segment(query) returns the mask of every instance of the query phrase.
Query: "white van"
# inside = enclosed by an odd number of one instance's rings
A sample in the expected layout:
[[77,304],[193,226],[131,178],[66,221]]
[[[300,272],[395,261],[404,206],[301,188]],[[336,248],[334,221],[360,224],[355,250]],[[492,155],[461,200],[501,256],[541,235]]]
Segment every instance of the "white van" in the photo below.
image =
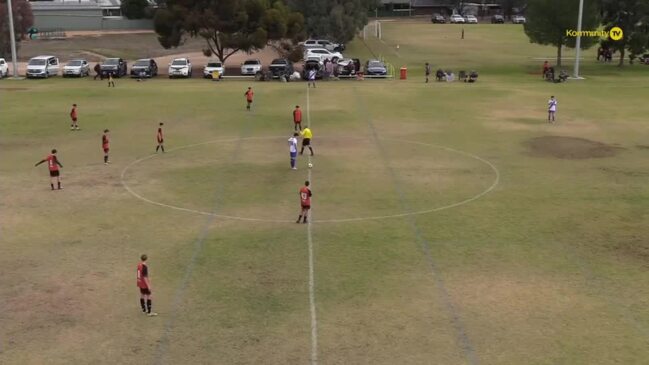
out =
[[0,78],[2,78],[8,76],[8,65],[4,58],[0,58]]
[[59,69],[59,59],[54,56],[39,56],[33,58],[28,61],[26,75],[28,78],[32,78],[39,77],[46,78],[58,75]]

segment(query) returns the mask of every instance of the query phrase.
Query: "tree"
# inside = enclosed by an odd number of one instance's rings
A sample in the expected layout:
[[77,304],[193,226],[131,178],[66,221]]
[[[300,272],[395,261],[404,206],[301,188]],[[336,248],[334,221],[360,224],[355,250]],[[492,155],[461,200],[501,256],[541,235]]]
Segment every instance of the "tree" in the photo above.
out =
[[157,11],[154,20],[154,24],[160,44],[166,48],[176,47],[182,44],[186,36],[204,38],[208,47],[203,51],[208,55],[216,55],[222,63],[233,54],[239,51],[252,52],[262,49],[270,43],[291,40],[294,45],[303,33],[303,19],[301,15],[293,12],[280,0],[167,0],[166,7]]
[[121,0],[121,13],[129,19],[141,19],[147,17],[147,10],[149,6],[148,0]]
[[[529,0],[526,11],[527,21],[524,26],[524,30],[531,42],[543,45],[552,45],[557,47],[557,57],[556,66],[561,67],[561,56],[562,46],[575,47],[576,37],[568,33],[577,29],[577,20],[578,16],[579,0]],[[584,0],[584,5],[582,23],[582,30],[595,30],[599,25],[599,9],[597,0]],[[584,49],[590,48],[595,42],[595,37],[581,37],[581,48]]]
[[523,0],[499,0],[498,2],[501,6],[502,11],[504,16],[510,19],[513,14],[514,16],[514,9],[516,8],[520,9],[524,7],[527,1]]
[[368,12],[378,7],[378,0],[289,0],[288,4],[293,9],[304,15],[306,31],[311,37],[325,38],[329,38],[333,41],[340,42],[347,42],[353,39],[357,33],[368,23]]
[[620,52],[620,56],[618,66],[623,67],[626,50],[630,52],[630,63],[638,55],[643,53],[649,46],[649,0],[602,0],[602,6],[603,22],[607,31],[614,27],[620,27],[623,31],[623,38],[617,41],[610,39],[603,42],[603,45]]
[[[14,25],[14,29],[17,46],[22,39],[24,39],[29,28],[33,26],[33,16],[30,3],[26,0],[12,0],[12,8]],[[10,34],[9,29],[7,5],[6,0],[0,0],[0,56],[7,57],[11,52]]]

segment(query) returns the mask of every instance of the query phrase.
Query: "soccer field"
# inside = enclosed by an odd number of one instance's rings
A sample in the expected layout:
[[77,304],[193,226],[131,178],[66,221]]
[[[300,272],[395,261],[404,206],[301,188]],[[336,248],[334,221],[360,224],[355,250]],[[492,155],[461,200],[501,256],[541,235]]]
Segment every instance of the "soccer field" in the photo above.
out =
[[[382,40],[354,41],[347,51],[355,56],[381,55],[397,67],[408,65],[409,80],[321,81],[314,90],[301,83],[153,79],[143,82],[119,78],[115,89],[89,79],[0,80],[1,213],[0,266],[0,364],[570,364],[644,364],[649,357],[648,184],[649,131],[646,81],[649,69],[639,65],[620,70],[614,66],[595,64],[593,50],[585,52],[584,80],[552,85],[540,80],[540,64],[556,50],[529,44],[519,26],[467,25],[465,44],[457,40],[460,26],[405,22],[384,23]],[[298,157],[298,171],[290,170],[287,140],[294,130],[290,112],[299,104],[314,134],[313,169],[307,169],[307,155]],[[156,318],[146,317],[140,312],[134,271],[142,253],[148,254]],[[427,60],[437,67],[480,71],[477,84],[423,82],[422,66]],[[63,191],[50,191],[46,166],[32,167],[55,147],[63,167]],[[299,210],[298,190],[308,178],[313,185],[312,223],[295,224]],[[103,165],[100,134],[105,128],[111,131],[111,165]],[[553,94],[559,101],[556,125],[546,124],[547,100]],[[154,154],[157,123],[165,122],[165,153]],[[80,131],[69,131],[69,107],[78,103]],[[246,112],[244,93],[249,85],[256,91],[252,111]]]

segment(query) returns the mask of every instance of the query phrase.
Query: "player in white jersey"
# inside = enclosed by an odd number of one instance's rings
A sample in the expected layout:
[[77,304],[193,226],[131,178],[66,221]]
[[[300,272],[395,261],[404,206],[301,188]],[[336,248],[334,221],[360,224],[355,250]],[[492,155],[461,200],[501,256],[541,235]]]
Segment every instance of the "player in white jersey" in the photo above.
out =
[[554,96],[551,96],[550,100],[548,102],[548,122],[552,124],[555,120],[555,116],[557,108],[557,101]]
[[288,139],[288,141],[290,156],[291,169],[295,170],[297,169],[296,164],[297,151],[298,147],[298,142],[297,138],[299,135],[298,133],[294,133],[292,137]]

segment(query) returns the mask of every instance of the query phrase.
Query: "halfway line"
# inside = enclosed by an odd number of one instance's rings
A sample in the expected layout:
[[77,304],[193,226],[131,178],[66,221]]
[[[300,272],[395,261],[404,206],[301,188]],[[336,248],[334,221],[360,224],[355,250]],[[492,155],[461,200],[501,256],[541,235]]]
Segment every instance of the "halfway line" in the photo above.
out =
[[[318,354],[317,347],[317,322],[315,298],[315,294],[314,289],[315,285],[314,264],[314,255],[312,234],[313,210],[313,204],[311,204],[310,214],[307,225],[308,250],[309,266],[309,296],[311,320],[311,364],[317,364],[318,360],[317,358]],[[307,127],[310,127],[311,120],[310,117],[310,89],[307,82]],[[312,172],[310,168],[308,170],[308,180],[312,188]],[[308,159],[309,165],[311,162],[311,156],[309,153]]]

